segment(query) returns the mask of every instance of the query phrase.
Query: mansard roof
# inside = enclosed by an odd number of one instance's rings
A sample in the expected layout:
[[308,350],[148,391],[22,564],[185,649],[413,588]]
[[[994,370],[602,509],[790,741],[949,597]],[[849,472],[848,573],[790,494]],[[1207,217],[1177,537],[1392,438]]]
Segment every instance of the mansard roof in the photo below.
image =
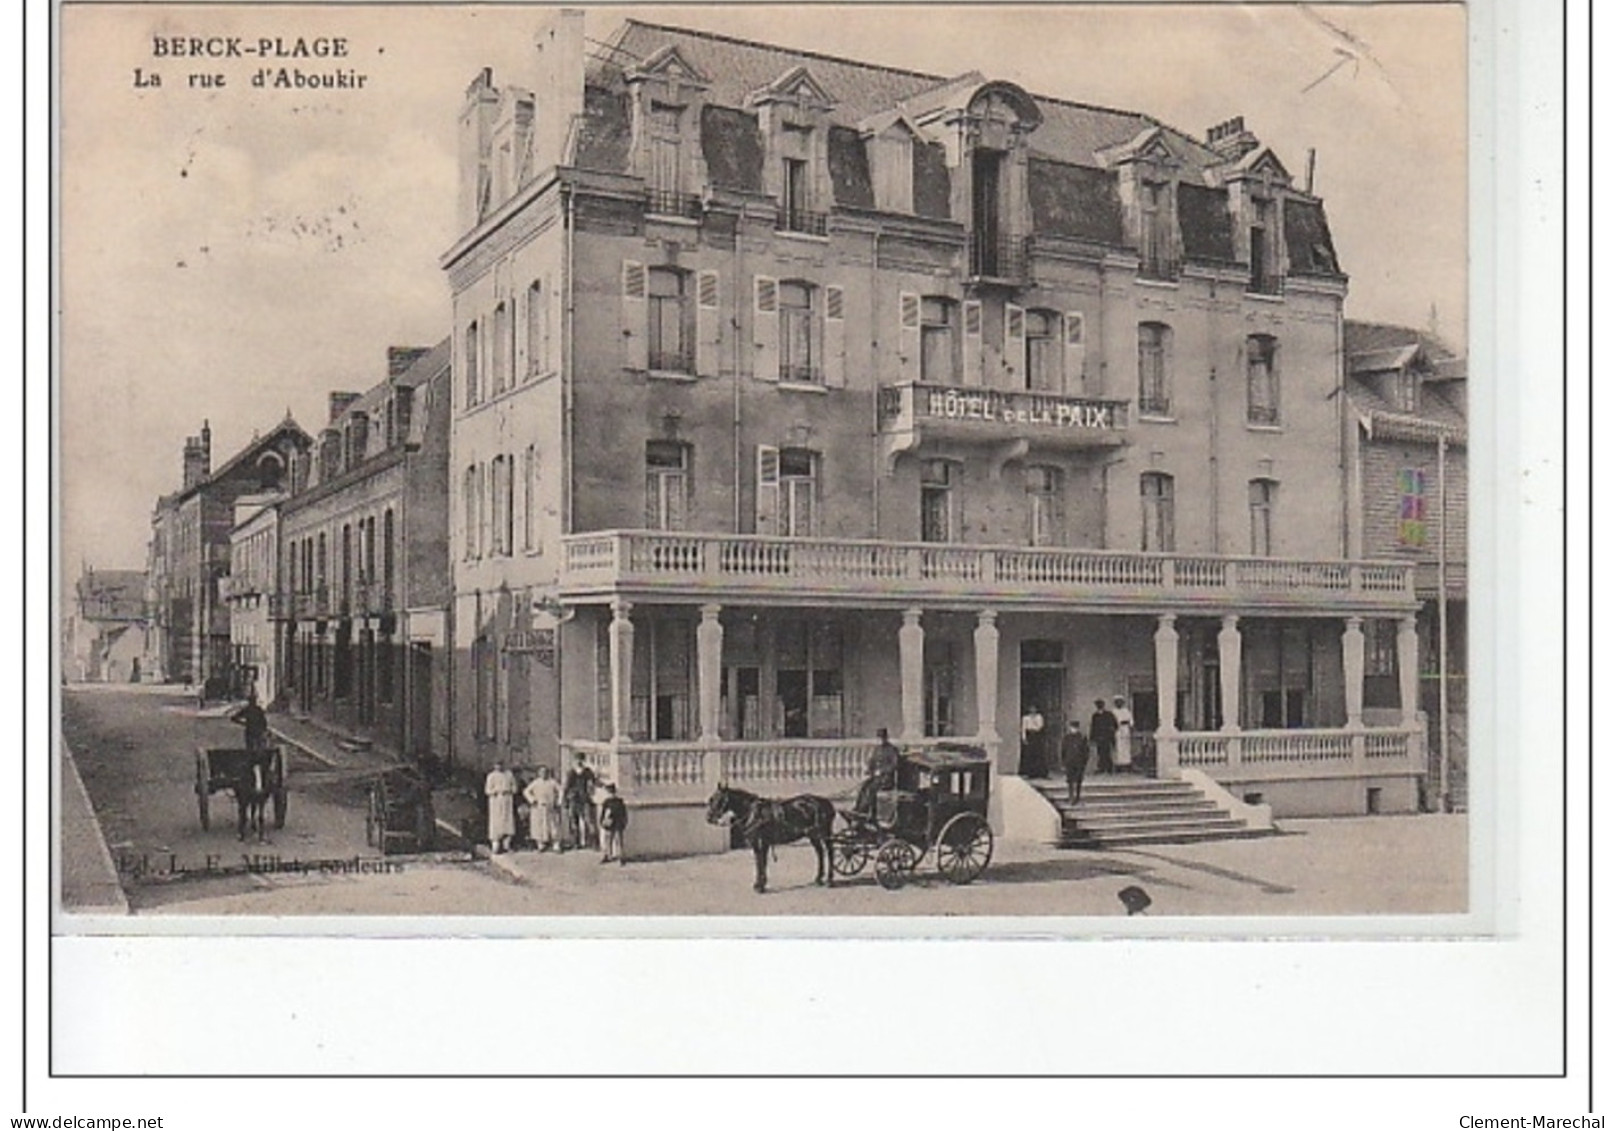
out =
[[[728,37],[715,33],[628,20],[589,62],[585,84],[602,92],[620,91],[629,68],[641,67],[671,46],[691,69],[711,78],[705,94],[708,103],[743,109],[754,92],[771,86],[798,68],[805,68],[831,105],[830,119],[834,124],[860,129],[867,119],[897,111],[916,121],[927,111],[962,97],[966,103],[989,91],[1002,91],[1010,100],[1026,99],[1025,110],[1041,116],[1041,123],[1029,138],[1034,153],[1069,163],[1098,167],[1098,150],[1124,143],[1151,127],[1159,127],[1174,156],[1191,175],[1199,175],[1220,161],[1211,149],[1141,112],[1119,110],[1026,93],[1010,83],[989,80],[977,71],[952,78]],[[602,119],[612,116],[606,100],[597,93],[589,99],[584,112]],[[606,145],[589,145],[588,155],[596,168]],[[608,137],[616,132],[609,126],[600,132]]]

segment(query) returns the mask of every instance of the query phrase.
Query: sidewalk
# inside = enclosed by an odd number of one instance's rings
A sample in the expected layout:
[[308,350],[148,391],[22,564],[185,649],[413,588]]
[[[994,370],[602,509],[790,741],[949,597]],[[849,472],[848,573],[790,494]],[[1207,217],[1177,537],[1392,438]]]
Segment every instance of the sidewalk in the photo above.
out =
[[109,915],[129,915],[130,908],[104,837],[70,750],[65,741],[61,743],[60,840],[60,896],[62,909],[71,913]]

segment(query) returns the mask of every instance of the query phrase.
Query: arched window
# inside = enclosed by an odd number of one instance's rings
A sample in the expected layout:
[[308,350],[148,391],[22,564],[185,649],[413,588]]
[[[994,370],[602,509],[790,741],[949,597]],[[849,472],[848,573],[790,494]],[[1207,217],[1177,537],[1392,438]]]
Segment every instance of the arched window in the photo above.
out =
[[1140,323],[1138,330],[1138,356],[1139,410],[1142,415],[1169,416],[1171,411],[1170,355],[1172,332],[1170,327],[1158,322]]
[[479,497],[479,471],[474,464],[465,469],[463,481],[462,517],[464,537],[463,556],[466,561],[474,560],[479,553],[478,536],[480,518],[477,512]]
[[685,273],[672,268],[654,267],[648,270],[648,365],[651,370],[685,374],[693,372],[692,334]]
[[389,508],[384,512],[383,523],[382,550],[383,563],[382,582],[385,594],[390,598],[394,592],[395,580],[395,523],[393,510]]
[[690,453],[688,445],[676,441],[654,440],[646,443],[645,465],[646,483],[646,524],[648,529],[674,531],[685,529],[690,487]]
[[463,335],[461,363],[464,373],[465,407],[469,408],[478,404],[481,398],[479,365],[480,341],[477,322],[473,321],[466,328]]
[[1141,548],[1146,551],[1171,551],[1175,547],[1174,524],[1174,482],[1171,475],[1149,471],[1141,476],[1142,528]]
[[1270,335],[1256,334],[1246,338],[1246,354],[1248,405],[1248,421],[1253,424],[1274,426],[1280,422],[1279,380],[1277,365],[1277,340]]
[[1025,315],[1025,357],[1024,362],[1025,386],[1029,391],[1058,392],[1062,390],[1061,317],[1057,313],[1040,310],[1028,310]]
[[492,392],[496,396],[504,391],[510,382],[510,343],[511,323],[507,303],[501,302],[496,305],[493,316],[492,333]]
[[958,320],[957,304],[950,298],[926,296],[921,299],[921,336],[920,379],[924,383],[954,384],[958,382],[959,366],[956,340]]
[[549,312],[545,294],[539,281],[534,280],[528,288],[526,299],[527,333],[527,364],[525,377],[530,378],[550,368]]
[[1250,481],[1248,486],[1251,527],[1251,555],[1264,557],[1272,555],[1273,539],[1273,515],[1279,483],[1271,479],[1259,478]]
[[814,317],[815,297],[813,286],[804,282],[789,280],[779,283],[778,294],[780,325],[780,379],[785,382],[806,383],[820,383],[822,376],[814,341],[815,321]]

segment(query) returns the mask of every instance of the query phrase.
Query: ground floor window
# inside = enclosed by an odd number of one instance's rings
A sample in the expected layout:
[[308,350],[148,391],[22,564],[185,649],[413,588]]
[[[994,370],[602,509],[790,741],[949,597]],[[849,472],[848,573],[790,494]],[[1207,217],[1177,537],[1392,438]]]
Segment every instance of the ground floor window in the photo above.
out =
[[1314,644],[1310,623],[1294,624],[1253,624],[1247,629],[1243,657],[1248,683],[1249,696],[1256,727],[1260,729],[1293,729],[1313,726]]
[[951,641],[938,641],[934,643],[927,641],[924,671],[925,735],[933,737],[951,736],[957,733],[955,714],[957,678],[953,647]]
[[693,631],[689,622],[668,619],[650,621],[636,628],[634,655],[631,734],[637,740],[660,741],[682,741],[692,738],[694,680]]
[[844,732],[843,641],[839,625],[825,622],[787,621],[777,627],[775,652],[776,668],[774,733],[781,737],[841,737]]

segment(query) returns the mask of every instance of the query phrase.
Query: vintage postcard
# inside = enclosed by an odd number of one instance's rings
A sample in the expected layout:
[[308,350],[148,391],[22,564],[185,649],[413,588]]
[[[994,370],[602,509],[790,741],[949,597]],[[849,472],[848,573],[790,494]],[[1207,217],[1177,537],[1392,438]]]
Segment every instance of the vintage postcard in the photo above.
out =
[[1462,4],[626,7],[66,4],[60,8],[59,929],[139,930],[178,916],[295,930],[356,916],[407,917],[429,934],[467,916],[703,932],[734,916],[834,934],[922,917],[964,933],[1024,930],[1045,920],[1131,930],[1318,920],[1486,928],[1472,832],[1492,801],[1469,768],[1495,755],[1470,737],[1468,12]]

